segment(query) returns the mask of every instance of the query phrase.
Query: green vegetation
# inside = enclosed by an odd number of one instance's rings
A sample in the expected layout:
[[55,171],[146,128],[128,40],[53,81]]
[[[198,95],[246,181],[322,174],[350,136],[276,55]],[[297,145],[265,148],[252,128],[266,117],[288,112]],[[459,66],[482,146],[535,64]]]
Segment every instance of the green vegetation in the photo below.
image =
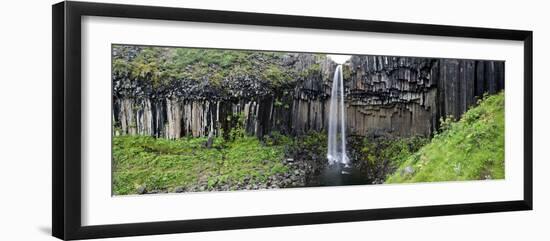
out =
[[360,139],[351,141],[351,146],[358,154],[358,160],[366,166],[365,171],[365,175],[375,183],[383,183],[387,175],[392,173],[405,161],[429,141],[427,138],[418,136],[398,138],[399,137],[385,137],[387,136],[375,137],[368,136]]
[[307,160],[317,160],[321,159],[322,163],[326,161],[327,145],[327,136],[326,132],[321,132],[311,131],[305,134],[294,137],[283,135],[276,131],[275,131],[270,134],[264,137],[264,143],[269,146],[284,146],[285,153],[287,157],[299,157],[303,158]]
[[[196,138],[190,137],[174,140],[144,136],[113,136],[113,191],[114,195],[137,194],[142,186],[149,191],[175,192],[178,188],[189,191],[246,189],[245,184],[268,185],[274,176],[287,179],[287,174],[296,172],[296,168],[283,163],[286,158],[294,158],[294,165],[300,160],[309,161],[308,168],[322,168],[313,162],[325,163],[327,136],[322,132],[313,132],[294,137],[281,134],[275,131],[261,138],[246,135],[243,115],[231,115],[229,120],[236,123],[232,129],[213,138],[212,145],[208,147],[206,137]],[[441,132],[435,134],[431,140],[421,137],[411,137],[401,138],[386,136],[350,138],[350,155],[364,172],[366,178],[374,183],[403,183],[495,179],[504,179],[504,92],[493,96],[485,96],[476,106],[469,109],[458,122],[451,117],[441,122]]]
[[325,160],[327,152],[328,137],[326,132],[319,132],[311,131],[304,135],[297,137],[295,141],[292,146],[295,152],[305,152],[309,154],[313,154],[317,157],[312,157],[312,159],[316,159],[321,157]]
[[224,50],[208,49],[186,48],[175,48],[175,54],[174,58],[176,61],[176,65],[180,67],[184,67],[190,65],[200,62],[204,63],[208,65],[210,64],[217,65],[221,67],[228,67],[236,63],[245,63],[247,59],[252,52],[242,51]]
[[463,116],[460,121],[454,122],[452,117],[442,121],[441,131],[433,137],[430,143],[426,145],[406,159],[395,173],[387,178],[386,183],[426,182],[491,179],[504,179],[504,92],[491,96],[486,96],[474,107],[468,110]]
[[352,77],[352,71],[353,71],[350,66],[351,65],[343,65],[342,71],[343,77],[343,79],[348,80],[350,80]]
[[300,74],[301,77],[306,78],[310,76],[317,75],[321,75],[321,69],[320,64],[316,63],[310,66],[302,72]]
[[220,137],[214,139],[213,147],[209,148],[205,146],[207,138],[185,138],[177,140],[158,139],[146,136],[113,136],[113,195],[137,194],[137,187],[146,186],[147,190],[156,190],[174,192],[176,187],[182,187],[188,189],[203,187],[208,190],[212,190],[216,186],[227,184],[232,187],[246,179],[258,182],[265,182],[269,176],[289,171],[287,167],[282,164],[284,146],[278,145],[263,146],[257,138],[245,136],[236,138],[232,141],[227,141]]
[[220,92],[225,91],[224,81],[230,81],[234,78],[252,76],[261,81],[269,88],[276,89],[292,84],[295,79],[295,71],[283,66],[281,59],[285,53],[236,50],[202,49],[194,48],[173,48],[119,45],[113,45],[113,56],[112,67],[114,80],[141,81],[149,84],[154,88],[169,87],[171,82],[180,81],[196,84],[206,82],[208,87]]
[[395,166],[400,164],[417,151],[424,145],[427,143],[427,139],[422,137],[416,136],[412,137],[398,138],[389,139],[385,139],[377,141],[370,140],[369,138],[364,138],[361,151],[362,155],[370,165],[375,165],[380,162],[388,161],[390,165]]
[[[190,137],[174,140],[144,136],[113,136],[113,191],[114,195],[136,194],[141,186],[150,190],[175,192],[178,187],[188,191],[216,190],[220,187],[225,186],[224,190],[244,189],[244,183],[267,184],[272,176],[295,172],[282,161],[289,157],[325,163],[327,136],[322,132],[311,132],[301,136],[291,137],[275,131],[261,138],[247,136],[244,127],[243,116],[235,115],[228,117],[236,123],[232,129],[214,138],[211,147],[207,147],[207,137],[196,138]],[[504,92],[491,96],[485,96],[476,106],[469,109],[459,121],[454,121],[451,116],[442,122],[440,132],[435,134],[431,140],[421,137],[396,138],[388,137],[356,137],[350,139],[351,156],[361,165],[366,165],[366,177],[374,183],[403,183],[495,179],[504,179]]]
[[278,89],[279,88],[289,84],[293,79],[290,75],[290,74],[285,72],[280,66],[273,64],[272,64],[265,68],[262,74],[262,77],[267,80],[271,81],[273,87]]

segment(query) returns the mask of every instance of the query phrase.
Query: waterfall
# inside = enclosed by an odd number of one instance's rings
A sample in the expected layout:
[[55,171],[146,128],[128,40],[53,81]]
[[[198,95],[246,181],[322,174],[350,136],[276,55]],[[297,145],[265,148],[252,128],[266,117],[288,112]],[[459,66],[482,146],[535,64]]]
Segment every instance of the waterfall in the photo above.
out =
[[327,158],[330,165],[340,163],[347,166],[349,163],[349,159],[346,152],[345,116],[344,99],[344,90],[342,68],[341,64],[337,66],[334,74],[331,93],[328,128],[328,147]]

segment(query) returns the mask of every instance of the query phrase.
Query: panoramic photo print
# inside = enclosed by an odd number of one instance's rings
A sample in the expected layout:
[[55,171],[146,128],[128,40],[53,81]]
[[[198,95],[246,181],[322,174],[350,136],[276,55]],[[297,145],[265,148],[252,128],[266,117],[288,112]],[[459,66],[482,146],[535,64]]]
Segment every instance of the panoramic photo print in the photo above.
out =
[[372,55],[343,55],[335,54],[149,46],[112,44],[112,195],[251,190],[308,187],[487,180],[504,179],[505,122],[504,121],[505,61]]

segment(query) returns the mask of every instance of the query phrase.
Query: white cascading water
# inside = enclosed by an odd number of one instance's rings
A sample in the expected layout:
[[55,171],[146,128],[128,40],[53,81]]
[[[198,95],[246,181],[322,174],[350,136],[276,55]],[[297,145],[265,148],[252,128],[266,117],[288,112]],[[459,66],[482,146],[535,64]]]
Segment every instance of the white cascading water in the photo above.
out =
[[345,117],[344,98],[344,89],[342,69],[341,63],[336,69],[334,75],[332,86],[330,104],[328,128],[328,147],[327,158],[330,165],[341,163],[346,166],[350,163],[346,151]]

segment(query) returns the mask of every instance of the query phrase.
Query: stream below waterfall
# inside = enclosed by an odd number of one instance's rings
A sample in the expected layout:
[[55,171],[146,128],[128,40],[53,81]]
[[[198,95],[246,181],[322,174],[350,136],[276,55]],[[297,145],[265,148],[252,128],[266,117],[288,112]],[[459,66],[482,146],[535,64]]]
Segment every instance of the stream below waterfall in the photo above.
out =
[[331,165],[325,167],[320,173],[319,175],[310,176],[306,182],[306,186],[332,186],[353,185],[357,185],[372,184],[372,180],[368,179],[361,171],[359,167],[353,166],[344,167],[343,165]]

